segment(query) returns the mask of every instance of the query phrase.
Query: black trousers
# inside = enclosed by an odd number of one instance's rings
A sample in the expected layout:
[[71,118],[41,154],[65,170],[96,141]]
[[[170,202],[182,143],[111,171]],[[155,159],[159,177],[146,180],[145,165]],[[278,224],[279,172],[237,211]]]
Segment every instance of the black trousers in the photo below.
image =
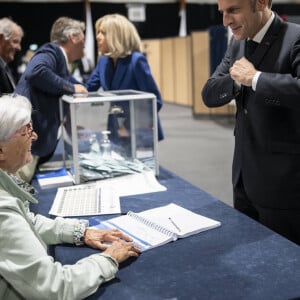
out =
[[285,209],[269,208],[261,207],[253,203],[252,199],[249,199],[244,187],[242,176],[241,175],[237,184],[233,189],[233,198],[234,208],[276,232],[290,240],[300,245],[300,209]]

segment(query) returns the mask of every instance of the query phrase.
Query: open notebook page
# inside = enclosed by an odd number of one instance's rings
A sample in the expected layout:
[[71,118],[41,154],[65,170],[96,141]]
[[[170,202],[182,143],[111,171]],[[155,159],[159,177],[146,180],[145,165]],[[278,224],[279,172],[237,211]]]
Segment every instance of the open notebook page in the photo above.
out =
[[168,205],[146,210],[138,214],[174,232],[181,238],[198,233],[199,232],[214,228],[220,226],[221,224],[220,222],[193,212],[189,210],[177,205],[173,203],[168,204]]

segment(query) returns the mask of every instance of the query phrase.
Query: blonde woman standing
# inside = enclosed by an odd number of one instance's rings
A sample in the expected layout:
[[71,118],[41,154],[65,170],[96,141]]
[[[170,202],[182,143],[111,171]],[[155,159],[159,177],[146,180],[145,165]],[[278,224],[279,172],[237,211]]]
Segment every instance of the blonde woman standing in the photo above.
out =
[[[145,56],[141,51],[141,40],[135,26],[124,16],[117,14],[110,14],[102,17],[97,20],[95,25],[98,48],[100,57],[97,65],[91,76],[86,84],[88,91],[95,91],[101,88],[104,90],[119,90],[132,89],[152,93],[156,95],[157,99],[157,112],[161,109],[163,103],[161,97],[159,90],[151,73],[149,65]],[[129,113],[128,102],[114,103],[122,107],[124,112],[122,116],[125,120],[123,124],[125,128],[120,128],[120,123],[114,118],[109,119],[108,129],[112,131],[112,139],[125,137],[128,133],[129,123]],[[163,140],[163,132],[158,117],[158,139]]]

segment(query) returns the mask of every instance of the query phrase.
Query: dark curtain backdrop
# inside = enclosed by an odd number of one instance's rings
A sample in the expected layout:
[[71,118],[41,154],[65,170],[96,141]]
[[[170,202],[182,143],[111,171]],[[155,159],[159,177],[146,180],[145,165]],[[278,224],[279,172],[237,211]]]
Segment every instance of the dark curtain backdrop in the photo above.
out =
[[[22,42],[22,51],[17,57],[13,65],[18,64],[22,56],[24,55],[30,44],[35,43],[39,45],[49,41],[50,28],[55,19],[61,16],[67,16],[84,21],[84,1],[80,2],[54,3],[24,3],[10,1],[6,2],[0,2],[0,17],[10,17],[24,28],[25,35]],[[178,15],[179,7],[179,3],[164,3],[160,4],[146,4],[146,22],[140,23],[135,23],[136,26],[142,39],[173,37],[178,35],[179,25],[180,20]],[[186,8],[187,18],[187,33],[194,31],[205,30],[212,26],[222,24],[222,17],[218,11],[216,4],[187,4]],[[93,21],[102,16],[109,13],[119,13],[127,16],[127,8],[125,3],[97,3],[91,2],[91,6]],[[283,15],[300,15],[300,4],[278,4],[273,6],[274,10]]]

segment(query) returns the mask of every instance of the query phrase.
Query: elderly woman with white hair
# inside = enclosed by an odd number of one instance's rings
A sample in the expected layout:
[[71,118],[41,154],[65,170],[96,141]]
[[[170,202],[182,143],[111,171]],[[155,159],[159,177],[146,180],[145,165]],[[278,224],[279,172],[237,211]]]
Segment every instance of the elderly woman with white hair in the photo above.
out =
[[[140,249],[134,246],[130,238],[118,230],[102,230],[89,228],[87,220],[57,218],[53,220],[40,215],[35,215],[29,211],[29,204],[38,202],[33,196],[35,189],[28,184],[24,182],[14,175],[18,169],[32,160],[31,149],[31,144],[38,138],[31,125],[31,105],[27,98],[19,95],[7,95],[0,97],[0,240],[0,299],[10,300],[15,299],[82,299],[95,292],[100,285],[114,277],[118,269],[118,263],[125,261],[129,257],[139,255]],[[78,245],[85,244],[90,247],[99,249],[104,251],[85,257],[73,265],[62,265],[47,254],[47,246],[61,243],[71,243]]]

